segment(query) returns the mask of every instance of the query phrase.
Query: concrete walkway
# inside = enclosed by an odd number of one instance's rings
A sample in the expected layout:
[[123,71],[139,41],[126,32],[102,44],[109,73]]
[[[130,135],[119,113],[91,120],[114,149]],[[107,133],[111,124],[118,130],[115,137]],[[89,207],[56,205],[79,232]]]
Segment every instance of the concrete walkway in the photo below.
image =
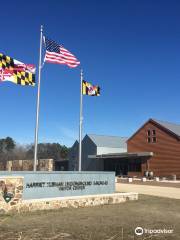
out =
[[169,198],[180,199],[180,188],[166,187],[155,186],[139,185],[135,184],[121,183],[116,183],[116,191],[119,192],[136,192],[140,194],[142,194],[156,196]]

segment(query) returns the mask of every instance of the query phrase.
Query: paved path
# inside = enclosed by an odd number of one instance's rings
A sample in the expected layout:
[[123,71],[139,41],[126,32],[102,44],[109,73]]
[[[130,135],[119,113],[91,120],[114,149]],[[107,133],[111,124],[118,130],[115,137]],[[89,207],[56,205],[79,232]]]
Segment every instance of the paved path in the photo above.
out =
[[116,191],[121,192],[136,192],[140,194],[144,194],[148,195],[164,197],[178,199],[180,199],[180,189],[171,187],[166,187],[154,186],[140,185],[136,184],[120,183],[116,183]]

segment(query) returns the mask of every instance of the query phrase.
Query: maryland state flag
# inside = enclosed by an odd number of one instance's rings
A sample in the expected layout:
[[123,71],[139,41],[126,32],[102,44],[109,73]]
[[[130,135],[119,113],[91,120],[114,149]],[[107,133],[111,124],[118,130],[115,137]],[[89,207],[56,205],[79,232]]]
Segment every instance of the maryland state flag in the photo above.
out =
[[83,80],[82,93],[83,95],[96,96],[100,96],[100,87],[98,86],[94,86],[91,84]]
[[35,84],[35,66],[31,64],[25,64],[19,61],[12,58],[1,53],[0,54],[0,82],[8,81],[12,82],[16,84],[23,85],[29,85],[34,86]]

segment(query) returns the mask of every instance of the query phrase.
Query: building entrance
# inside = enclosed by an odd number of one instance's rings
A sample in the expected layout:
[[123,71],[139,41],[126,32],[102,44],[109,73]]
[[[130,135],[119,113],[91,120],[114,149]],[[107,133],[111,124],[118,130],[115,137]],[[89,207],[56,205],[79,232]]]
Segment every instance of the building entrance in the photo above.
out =
[[127,176],[128,174],[128,162],[127,160],[111,159],[104,159],[104,171],[114,171],[116,173],[116,177],[118,175]]

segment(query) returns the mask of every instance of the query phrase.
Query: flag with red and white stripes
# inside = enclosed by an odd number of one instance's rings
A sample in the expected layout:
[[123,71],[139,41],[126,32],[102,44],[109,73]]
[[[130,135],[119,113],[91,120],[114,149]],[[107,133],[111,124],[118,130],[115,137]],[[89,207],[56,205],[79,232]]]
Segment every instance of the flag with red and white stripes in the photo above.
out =
[[57,44],[55,41],[51,40],[48,39],[44,37],[46,50],[45,57],[44,61],[47,62],[60,64],[64,64],[70,67],[70,68],[74,68],[78,66],[80,63],[76,57],[70,52],[61,45]]

